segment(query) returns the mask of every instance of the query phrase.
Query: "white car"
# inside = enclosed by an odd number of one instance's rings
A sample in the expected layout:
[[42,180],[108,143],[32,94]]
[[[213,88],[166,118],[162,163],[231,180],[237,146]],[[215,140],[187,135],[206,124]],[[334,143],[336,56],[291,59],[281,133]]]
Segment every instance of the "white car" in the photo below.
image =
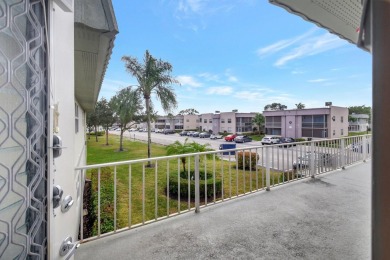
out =
[[261,141],[262,145],[269,144],[269,145],[274,144],[275,144],[279,143],[280,139],[279,137],[273,136],[265,136]]

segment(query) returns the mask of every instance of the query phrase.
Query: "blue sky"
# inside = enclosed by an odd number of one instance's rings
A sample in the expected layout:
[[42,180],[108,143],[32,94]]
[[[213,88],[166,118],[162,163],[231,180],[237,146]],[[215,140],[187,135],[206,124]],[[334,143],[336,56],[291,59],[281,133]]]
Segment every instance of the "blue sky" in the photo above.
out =
[[[141,61],[147,48],[154,57],[170,62],[173,66],[173,74],[182,84],[174,86],[179,106],[174,113],[187,108],[194,108],[201,113],[237,109],[241,112],[262,112],[265,105],[275,102],[284,104],[291,110],[300,102],[305,104],[306,108],[323,107],[326,101],[330,101],[337,106],[371,105],[372,90],[371,69],[371,55],[321,28],[287,12],[283,9],[270,4],[265,0],[144,0],[140,1],[114,0],[113,3],[120,32],[116,38],[114,50],[105,76],[100,95],[109,99],[121,88],[138,83],[125,70],[121,57],[125,55],[136,57]],[[155,100],[155,107],[161,116],[166,114]]]

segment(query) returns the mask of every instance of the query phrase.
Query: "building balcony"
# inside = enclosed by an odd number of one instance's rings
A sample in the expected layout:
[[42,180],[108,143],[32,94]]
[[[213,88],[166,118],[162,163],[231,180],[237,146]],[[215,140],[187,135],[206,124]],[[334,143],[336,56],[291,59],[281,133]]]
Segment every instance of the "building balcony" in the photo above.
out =
[[[130,215],[120,221],[118,212],[111,215],[113,223],[117,223],[114,229],[105,233],[99,229],[95,237],[85,238],[81,232],[81,245],[77,251],[75,259],[101,258],[130,259],[206,259],[210,258],[227,259],[289,259],[293,258],[316,259],[369,259],[371,246],[370,225],[371,210],[370,201],[371,188],[370,149],[371,137],[367,135],[358,137],[297,143],[296,146],[287,147],[278,145],[233,149],[186,155],[188,168],[194,169],[195,199],[185,197],[179,198],[185,205],[188,198],[188,207],[176,205],[174,198],[162,201],[158,197],[156,186],[154,193],[146,188],[132,186],[143,199],[138,208],[132,205]],[[148,172],[145,167],[148,159],[82,167],[76,170],[82,174],[86,171],[96,169],[99,176],[102,168],[112,168],[115,177],[120,174],[120,167],[124,166],[132,181],[136,181],[136,164],[141,164],[139,176],[145,179],[149,173],[152,179],[160,178],[160,167],[167,170],[162,171],[164,179],[175,172],[168,169],[173,162],[179,163],[174,168],[179,167],[182,155],[150,159],[158,168]],[[215,194],[215,185],[210,197],[202,197],[201,171],[206,168],[214,179],[223,178],[222,193]],[[239,152],[253,152],[253,158],[242,161],[242,168],[235,167]],[[141,218],[137,222],[133,219],[136,208],[140,210]],[[226,170],[211,166],[220,163]],[[115,200],[112,205],[116,210],[119,204]],[[168,203],[165,211],[160,208],[164,203]],[[135,197],[130,197],[128,201],[133,201]],[[177,210],[171,208],[174,203]]]

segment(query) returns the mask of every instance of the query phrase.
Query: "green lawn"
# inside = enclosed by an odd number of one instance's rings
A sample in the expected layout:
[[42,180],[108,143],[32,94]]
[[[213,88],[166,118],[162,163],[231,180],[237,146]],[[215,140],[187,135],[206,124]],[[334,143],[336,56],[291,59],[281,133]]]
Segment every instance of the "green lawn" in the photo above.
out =
[[[101,233],[112,231],[114,226],[114,173],[116,169],[117,197],[117,229],[137,224],[160,217],[166,216],[169,211],[170,215],[179,211],[184,211],[194,207],[193,198],[188,204],[188,197],[181,198],[180,202],[175,198],[168,197],[166,191],[168,175],[176,174],[182,170],[182,163],[177,159],[151,162],[157,167],[147,168],[145,163],[139,163],[129,166],[108,167],[102,168],[100,176],[101,184]],[[211,174],[215,173],[216,180],[221,180],[223,184],[223,190],[221,194],[217,194],[217,200],[233,196],[264,187],[265,169],[251,170],[236,170],[236,163],[203,157],[200,162],[201,171]],[[147,143],[124,139],[124,152],[118,152],[119,144],[119,136],[109,136],[110,145],[106,147],[104,138],[100,138],[98,143],[94,138],[88,139],[87,154],[88,165],[146,158]],[[97,215],[98,206],[98,170],[89,170],[86,177],[92,180],[94,211]],[[166,152],[164,146],[152,144],[152,157],[164,156]],[[280,174],[272,173],[271,185],[278,183]],[[194,158],[187,160],[187,168],[194,169]],[[95,221],[93,235],[97,235],[97,221]],[[214,198],[208,198],[206,202],[211,203]],[[143,185],[146,193],[143,195]],[[131,198],[128,196],[131,189]],[[201,203],[206,203],[203,198]],[[143,207],[143,197],[145,202]]]

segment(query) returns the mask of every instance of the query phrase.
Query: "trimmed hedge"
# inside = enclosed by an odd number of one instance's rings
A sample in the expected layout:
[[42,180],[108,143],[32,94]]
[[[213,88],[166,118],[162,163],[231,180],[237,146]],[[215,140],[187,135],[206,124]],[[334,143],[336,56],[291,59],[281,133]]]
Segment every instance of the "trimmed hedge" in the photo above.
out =
[[259,157],[257,153],[253,152],[238,152],[237,155],[237,160],[238,168],[240,169],[244,169],[244,163],[245,165],[245,169],[248,170],[250,169],[255,170],[256,168],[256,156],[258,162]]
[[[200,172],[200,178],[199,182],[200,186],[199,188],[200,192],[200,198],[205,198],[205,182],[207,187],[207,198],[214,197],[214,182],[213,175],[208,173],[205,181],[205,176],[204,172]],[[178,178],[178,173],[172,173],[169,178],[169,196],[174,198],[178,198],[179,191]],[[188,197],[188,173],[182,171],[180,174],[180,197],[187,199]],[[190,173],[190,198],[195,200],[195,181],[194,174],[195,174],[192,170]],[[217,196],[221,194],[222,188],[222,180],[216,178],[215,183],[215,188]]]

